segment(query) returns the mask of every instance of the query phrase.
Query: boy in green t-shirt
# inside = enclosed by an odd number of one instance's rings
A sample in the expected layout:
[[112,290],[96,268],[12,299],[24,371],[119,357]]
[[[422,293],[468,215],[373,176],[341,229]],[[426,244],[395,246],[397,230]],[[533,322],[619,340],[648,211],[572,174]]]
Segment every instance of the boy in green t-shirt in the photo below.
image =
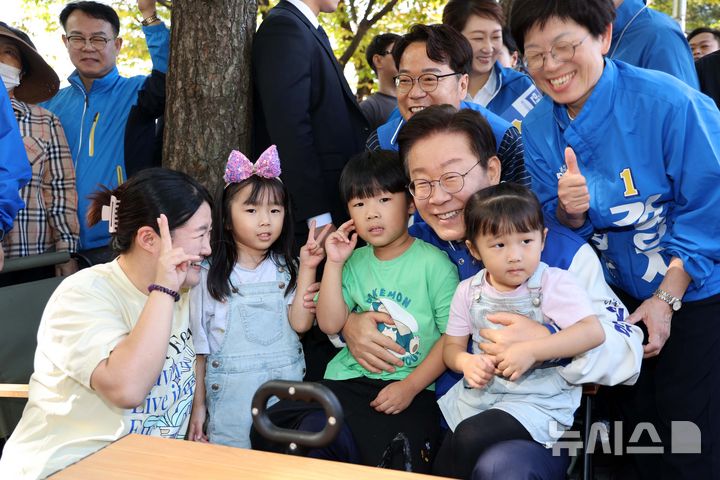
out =
[[[340,182],[340,191],[352,218],[329,236],[325,245],[327,256],[317,307],[317,317],[320,328],[327,334],[339,333],[350,312],[374,310],[388,314],[386,322],[378,325],[382,333],[392,338],[406,350],[401,358],[405,364],[392,372],[372,373],[361,366],[346,347],[329,363],[323,382],[338,396],[359,456],[328,454],[343,449],[329,448],[319,457],[377,465],[386,447],[402,432],[408,443],[413,471],[428,471],[438,432],[439,418],[433,392],[433,382],[445,369],[442,359],[442,343],[438,341],[445,330],[451,300],[458,282],[457,270],[444,252],[408,234],[408,220],[414,209],[407,187],[408,180],[400,160],[395,152],[378,151],[362,153],[350,160],[343,171]],[[359,235],[368,245],[354,251]],[[394,466],[404,468],[402,461]]]

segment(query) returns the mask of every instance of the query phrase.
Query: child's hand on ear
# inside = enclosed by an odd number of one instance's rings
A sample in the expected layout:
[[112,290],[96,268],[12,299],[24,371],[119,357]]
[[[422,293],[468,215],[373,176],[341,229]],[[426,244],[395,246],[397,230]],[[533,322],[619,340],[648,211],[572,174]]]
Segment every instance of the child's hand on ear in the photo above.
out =
[[343,264],[349,258],[357,243],[357,233],[351,233],[355,229],[353,220],[349,220],[341,225],[336,231],[330,234],[325,243],[325,250],[327,254],[327,258],[328,262]]
[[495,357],[497,362],[497,369],[502,376],[512,381],[516,381],[535,364],[537,360],[533,351],[528,342],[522,342],[511,345],[503,352],[498,353]]
[[327,224],[316,238],[315,235],[316,224],[315,220],[312,220],[309,227],[309,231],[306,243],[300,250],[300,267],[317,268],[317,267],[325,257],[325,251],[322,245],[332,226],[332,224]]

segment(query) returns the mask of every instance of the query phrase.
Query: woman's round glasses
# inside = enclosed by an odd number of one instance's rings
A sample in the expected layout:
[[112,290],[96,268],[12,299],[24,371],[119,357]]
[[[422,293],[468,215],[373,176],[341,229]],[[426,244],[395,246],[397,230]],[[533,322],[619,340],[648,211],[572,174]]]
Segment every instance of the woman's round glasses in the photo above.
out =
[[553,45],[549,51],[526,51],[524,59],[525,66],[530,70],[539,70],[544,67],[547,54],[549,52],[555,62],[560,63],[568,62],[574,58],[575,50],[579,46],[588,38],[589,34],[576,43],[562,41]]

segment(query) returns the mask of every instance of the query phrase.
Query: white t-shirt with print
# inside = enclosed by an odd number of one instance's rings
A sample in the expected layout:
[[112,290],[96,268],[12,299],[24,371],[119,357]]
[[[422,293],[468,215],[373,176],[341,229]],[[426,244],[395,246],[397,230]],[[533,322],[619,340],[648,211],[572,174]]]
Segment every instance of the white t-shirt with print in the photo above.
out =
[[171,334],[165,363],[157,381],[142,404],[133,409],[122,409],[109,404],[90,388],[90,378],[93,371],[133,329],[148,297],[131,283],[116,261],[80,271],[62,282],[49,300],[39,327],[33,374],[29,383],[29,399],[21,420],[5,447],[0,462],[0,478],[40,478],[66,467],[131,432],[170,438],[182,438],[186,434],[195,384],[194,368],[195,354],[190,333],[188,295],[184,295],[175,305]]

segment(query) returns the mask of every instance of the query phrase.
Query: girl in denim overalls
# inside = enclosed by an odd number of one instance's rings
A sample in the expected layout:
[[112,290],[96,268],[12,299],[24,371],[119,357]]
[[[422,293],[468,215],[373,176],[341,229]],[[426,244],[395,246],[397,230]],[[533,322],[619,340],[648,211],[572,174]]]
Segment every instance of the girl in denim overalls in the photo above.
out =
[[250,448],[251,400],[258,387],[268,380],[277,379],[301,381],[305,371],[304,357],[298,334],[307,331],[312,325],[314,313],[304,308],[301,300],[293,301],[295,291],[305,292],[315,280],[316,268],[324,257],[322,242],[328,231],[327,226],[315,241],[314,223],[310,227],[308,242],[301,248],[299,262],[292,256],[293,244],[292,220],[288,203],[288,192],[279,178],[280,164],[275,146],[271,146],[254,165],[241,153],[233,150],[228,161],[224,178],[225,186],[216,199],[212,235],[213,255],[210,263],[203,266],[201,284],[193,290],[191,298],[191,325],[197,356],[197,384],[189,430],[189,439],[246,448]]
[[[580,387],[569,384],[559,374],[559,367],[533,368],[537,363],[557,358],[575,357],[604,342],[604,334],[587,296],[567,271],[548,266],[540,261],[546,231],[540,206],[534,194],[525,187],[505,183],[476,192],[465,206],[466,243],[471,254],[486,267],[474,276],[460,283],[452,301],[444,347],[444,359],[449,368],[465,376],[439,400],[440,407],[451,430],[444,441],[436,461],[437,474],[466,477],[483,451],[497,442],[509,440],[533,440],[550,447],[571,423],[580,399]],[[487,319],[487,315],[496,312],[511,312],[521,314],[538,323],[552,323],[561,329],[558,333],[534,340],[516,343],[494,356],[483,353],[479,344],[486,341],[480,335],[480,329],[502,328]],[[471,353],[467,348],[471,336]]]

